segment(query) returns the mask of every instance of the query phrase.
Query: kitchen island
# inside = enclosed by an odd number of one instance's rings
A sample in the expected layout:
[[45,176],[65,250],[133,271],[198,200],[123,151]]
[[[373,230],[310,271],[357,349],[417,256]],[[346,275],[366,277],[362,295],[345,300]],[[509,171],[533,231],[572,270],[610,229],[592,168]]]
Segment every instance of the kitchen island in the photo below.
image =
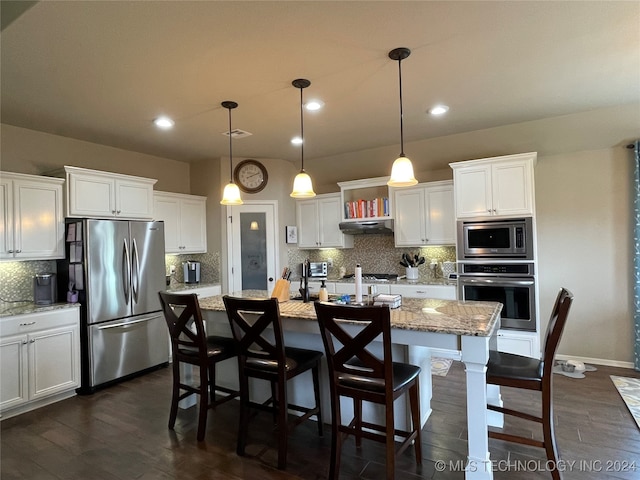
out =
[[[400,308],[391,310],[391,322],[394,360],[416,364],[422,368],[420,379],[422,419],[423,425],[431,412],[430,405],[431,393],[430,348],[454,352],[465,364],[466,376],[469,467],[465,479],[493,479],[488,449],[487,390],[485,371],[489,356],[490,343],[495,342],[502,307],[500,303],[405,298]],[[288,345],[324,351],[313,304],[293,301],[280,303],[280,312],[285,332],[285,341]],[[231,334],[223,302],[222,295],[201,299],[200,303],[209,333],[230,336]],[[288,391],[291,403],[312,404],[309,384],[303,383],[311,379],[300,378],[300,382],[292,382]],[[227,361],[223,368],[218,368],[218,377],[222,383],[231,386],[237,385],[237,365]],[[326,363],[322,371],[323,415],[329,420],[330,414]],[[408,416],[406,405],[399,401],[396,405],[396,421],[399,428],[405,428]],[[370,405],[371,409],[364,412],[376,422],[385,417],[378,405]],[[267,295],[265,291],[243,291],[231,295],[240,297],[263,298]],[[264,389],[252,389],[252,394],[268,398],[270,391],[265,384]],[[349,417],[351,403],[347,401],[342,405],[345,418]],[[358,329],[357,325],[345,322],[345,329]],[[497,402],[500,398],[492,398],[491,403]]]

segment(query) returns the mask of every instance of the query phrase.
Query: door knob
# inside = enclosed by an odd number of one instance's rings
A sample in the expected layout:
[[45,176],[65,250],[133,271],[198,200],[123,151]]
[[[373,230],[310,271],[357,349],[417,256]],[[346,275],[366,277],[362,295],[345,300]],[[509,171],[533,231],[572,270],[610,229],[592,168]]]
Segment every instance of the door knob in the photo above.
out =
[[273,277],[269,277],[268,281],[269,279],[269,282],[273,282],[274,278],[273,280]]

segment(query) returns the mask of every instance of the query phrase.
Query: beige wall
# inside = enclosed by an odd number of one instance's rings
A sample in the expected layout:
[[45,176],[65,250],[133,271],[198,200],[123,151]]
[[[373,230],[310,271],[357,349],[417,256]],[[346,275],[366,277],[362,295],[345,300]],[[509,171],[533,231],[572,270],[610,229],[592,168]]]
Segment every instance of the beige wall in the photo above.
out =
[[557,290],[564,285],[576,295],[559,350],[561,354],[625,362],[633,362],[632,267],[632,151],[622,147],[541,157],[535,170],[541,312],[544,331]]
[[66,165],[151,178],[159,180],[153,187],[157,190],[181,193],[190,193],[189,164],[169,159],[139,153],[26,129],[5,124],[0,124],[0,151],[1,157],[0,170],[28,174],[44,174],[61,168]]

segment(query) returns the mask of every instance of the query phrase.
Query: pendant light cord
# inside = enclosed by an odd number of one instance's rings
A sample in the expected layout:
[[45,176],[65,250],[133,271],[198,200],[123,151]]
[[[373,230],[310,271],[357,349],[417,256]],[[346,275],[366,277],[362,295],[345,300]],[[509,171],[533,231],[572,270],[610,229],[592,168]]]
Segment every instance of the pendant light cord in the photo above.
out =
[[402,84],[402,75],[401,64],[402,58],[398,59],[399,79],[399,89],[400,111],[400,126],[401,148],[400,157],[405,157],[404,150],[403,127],[403,107]]
[[300,112],[301,134],[301,171],[304,172],[304,132],[303,109],[303,88],[300,88]]
[[232,133],[231,112],[231,108],[228,109],[229,125],[229,144],[230,172],[230,183],[234,183],[233,181],[233,177],[232,156]]

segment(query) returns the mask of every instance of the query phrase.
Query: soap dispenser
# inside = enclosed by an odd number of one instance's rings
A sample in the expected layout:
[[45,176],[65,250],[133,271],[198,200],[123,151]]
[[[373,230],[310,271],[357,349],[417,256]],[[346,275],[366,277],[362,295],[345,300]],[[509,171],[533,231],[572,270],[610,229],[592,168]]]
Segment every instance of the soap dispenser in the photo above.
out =
[[327,288],[325,284],[325,280],[321,280],[321,286],[319,292],[319,300],[322,301],[328,301],[328,293]]

